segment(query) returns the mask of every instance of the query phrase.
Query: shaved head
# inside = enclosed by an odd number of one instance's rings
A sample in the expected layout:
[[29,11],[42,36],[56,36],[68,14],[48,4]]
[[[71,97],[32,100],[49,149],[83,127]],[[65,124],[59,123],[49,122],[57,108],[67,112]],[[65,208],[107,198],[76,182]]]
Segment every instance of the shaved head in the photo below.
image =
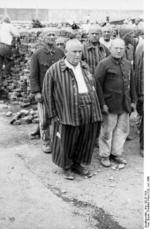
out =
[[83,46],[79,40],[75,39],[72,39],[66,42],[66,58],[68,62],[74,66],[77,66],[81,60],[82,54]]
[[89,29],[88,33],[88,37],[89,41],[95,45],[99,42],[99,39],[101,35],[101,27],[97,24],[92,24]]
[[82,50],[83,48],[83,46],[81,42],[77,39],[70,39],[70,40],[66,42],[66,50],[67,52],[71,50],[76,48],[77,46],[77,48]]
[[92,33],[100,33],[101,31],[101,27],[97,24],[92,24],[89,28],[88,32],[89,34]]
[[111,54],[114,58],[119,59],[123,57],[125,52],[125,44],[124,40],[123,40],[119,38],[116,38],[113,40],[112,41],[110,49]]
[[111,32],[112,29],[111,26],[107,25],[103,27],[102,28],[102,32],[109,31]]
[[112,40],[111,44],[111,48],[113,46],[119,45],[117,44],[124,46],[125,46],[125,43],[123,39],[119,38],[114,38],[116,39]]

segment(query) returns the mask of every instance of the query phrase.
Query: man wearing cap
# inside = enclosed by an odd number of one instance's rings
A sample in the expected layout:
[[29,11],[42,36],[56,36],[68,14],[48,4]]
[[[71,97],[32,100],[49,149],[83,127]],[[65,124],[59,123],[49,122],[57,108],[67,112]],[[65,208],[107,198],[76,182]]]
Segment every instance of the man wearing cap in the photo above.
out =
[[99,154],[101,158],[101,164],[106,167],[108,167],[111,165],[110,160],[111,158],[115,161],[119,163],[126,164],[126,160],[122,156],[124,149],[124,144],[128,135],[129,131],[129,115],[135,108],[136,97],[135,88],[134,75],[133,77],[132,67],[131,63],[124,57],[125,48],[125,44],[123,40],[119,38],[115,38],[112,42],[110,50],[111,54],[110,56],[104,59],[98,64],[95,75],[97,87],[97,92],[99,95],[99,99],[103,113],[104,120],[102,126],[99,141]]
[[[44,46],[38,50],[32,55],[31,64],[30,83],[31,88],[31,92],[35,95],[35,99],[38,104],[39,105],[39,110],[42,104],[43,109],[44,105],[42,96],[42,92],[43,80],[46,72],[49,67],[64,56],[64,52],[59,48],[57,48],[55,42],[56,37],[54,31],[47,33],[44,38]],[[44,130],[43,131],[41,127],[39,132],[39,126],[36,131],[32,133],[31,134],[32,137],[40,133],[42,142],[42,148],[45,153],[47,153],[51,152],[50,138],[49,129],[49,125],[47,125],[47,129]],[[38,111],[42,111],[40,113],[44,112],[44,109]],[[39,118],[40,120],[40,115]],[[42,119],[40,122],[41,123]]]
[[106,47],[102,44],[99,42],[101,31],[101,29],[99,25],[97,24],[92,24],[89,29],[88,35],[88,39],[87,43],[84,44],[83,51],[82,60],[84,60],[89,66],[90,71],[93,75],[95,72],[95,70],[99,62],[100,61],[104,58],[110,54],[110,53],[107,47]]
[[89,71],[87,64],[81,61],[83,47],[80,41],[76,39],[72,39],[66,42],[66,58],[59,61],[52,65],[48,70],[44,79],[43,88],[43,96],[47,111],[49,120],[55,120],[54,123],[53,145],[52,150],[52,159],[54,163],[63,169],[68,178],[73,178],[72,172],[85,176],[89,174],[89,171],[82,166],[81,163],[88,164],[92,161],[91,160],[97,131],[100,127],[100,122],[102,118],[101,112],[95,87],[95,82]]

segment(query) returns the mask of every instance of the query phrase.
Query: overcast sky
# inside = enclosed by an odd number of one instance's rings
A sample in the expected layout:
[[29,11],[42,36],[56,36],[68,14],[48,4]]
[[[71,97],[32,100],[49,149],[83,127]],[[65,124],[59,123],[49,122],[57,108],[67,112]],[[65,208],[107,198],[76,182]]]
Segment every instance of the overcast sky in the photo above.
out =
[[4,8],[5,7],[10,8],[14,7],[12,8],[40,8],[59,9],[142,9],[143,11],[144,0],[0,0],[0,8]]

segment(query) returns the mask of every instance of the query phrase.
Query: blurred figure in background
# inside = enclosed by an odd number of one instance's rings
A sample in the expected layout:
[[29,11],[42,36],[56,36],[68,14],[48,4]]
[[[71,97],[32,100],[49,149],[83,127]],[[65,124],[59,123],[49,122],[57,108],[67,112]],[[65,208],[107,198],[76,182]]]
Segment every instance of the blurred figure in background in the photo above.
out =
[[[41,135],[42,144],[42,148],[43,152],[48,153],[52,152],[51,151],[51,144],[50,131],[49,124],[47,124],[47,129],[46,127],[43,131],[42,126],[42,124],[41,126],[42,120],[40,120],[40,114],[43,114],[43,117],[45,112],[45,107],[43,102],[42,93],[43,82],[46,72],[50,66],[60,59],[64,56],[64,51],[63,53],[62,49],[56,47],[56,42],[55,44],[56,36],[55,31],[51,31],[46,34],[44,38],[44,43],[43,47],[38,50],[32,55],[31,64],[30,80],[31,92],[35,95],[35,99],[38,104],[39,112],[39,120],[40,126],[38,126],[36,130],[32,133],[31,132],[31,137],[33,137],[37,135]],[[45,116],[46,118],[46,113]]]
[[101,34],[101,27],[97,24],[92,24],[89,29],[88,34],[88,39],[87,43],[85,43],[83,47],[83,51],[82,60],[84,60],[89,66],[90,71],[93,75],[95,72],[95,70],[99,62],[100,61],[104,58],[110,54],[110,53],[107,47],[100,43],[99,41]]
[[118,37],[119,36],[119,32],[117,27],[116,26],[112,26],[111,29],[111,40],[112,40]]
[[58,37],[56,40],[56,46],[64,51],[63,52],[65,51],[65,39],[62,37]]
[[135,52],[134,47],[134,38],[133,40],[134,35],[133,32],[129,32],[131,33],[127,33],[123,38],[123,39],[125,42],[125,58],[130,61],[133,66]]
[[140,154],[143,158],[144,154],[144,40],[142,44],[141,42],[139,46],[137,46],[135,54],[135,74],[136,82],[137,100],[137,109],[138,113],[140,116],[140,150]]
[[105,45],[109,50],[111,46],[111,28],[108,24],[107,26],[102,27],[102,37],[100,37],[100,40],[99,40],[101,44]]
[[0,25],[0,90],[1,92],[2,80],[2,70],[4,66],[2,65],[5,65],[5,71],[6,75],[8,73],[9,75],[9,71],[10,71],[8,62],[9,62],[11,55],[11,50],[12,42],[14,37],[19,37],[19,33],[17,29],[11,24],[11,21],[9,17],[7,16],[5,17],[4,17],[1,24]]

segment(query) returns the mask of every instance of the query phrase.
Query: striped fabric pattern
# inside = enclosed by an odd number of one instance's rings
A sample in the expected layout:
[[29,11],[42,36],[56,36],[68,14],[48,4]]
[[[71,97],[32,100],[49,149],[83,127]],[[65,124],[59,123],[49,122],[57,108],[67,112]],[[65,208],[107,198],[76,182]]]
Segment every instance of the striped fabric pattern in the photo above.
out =
[[91,123],[75,127],[76,126],[64,125],[59,124],[61,123],[55,122],[54,125],[53,141],[52,152],[52,159],[55,164],[64,169],[69,167],[71,166],[73,162],[83,163],[86,164],[90,164],[92,157],[96,136],[97,131],[100,127],[100,123],[99,122]]
[[109,55],[109,50],[103,45],[99,43],[97,46],[95,46],[89,43],[88,43],[84,45],[83,49],[83,53],[82,58],[89,66],[91,74],[94,74],[95,72],[96,67],[100,61],[104,58]]
[[[46,106],[47,112],[50,119],[56,116],[57,116],[61,124],[67,125],[78,126],[80,125],[79,112],[79,96],[77,83],[74,75],[72,70],[67,67],[65,63],[64,59],[62,59],[51,66],[47,72],[45,78],[44,77],[43,90],[43,94],[44,102]],[[92,113],[91,122],[101,121],[102,120],[102,116],[98,99],[96,92],[94,81],[94,79],[92,78],[90,73],[89,73],[87,65],[83,62],[81,62],[81,65],[83,73],[84,78],[90,95],[92,106]]]
[[138,63],[136,67],[136,72],[137,88],[137,93],[138,97],[143,96],[144,94],[144,51],[143,51],[140,56]]

